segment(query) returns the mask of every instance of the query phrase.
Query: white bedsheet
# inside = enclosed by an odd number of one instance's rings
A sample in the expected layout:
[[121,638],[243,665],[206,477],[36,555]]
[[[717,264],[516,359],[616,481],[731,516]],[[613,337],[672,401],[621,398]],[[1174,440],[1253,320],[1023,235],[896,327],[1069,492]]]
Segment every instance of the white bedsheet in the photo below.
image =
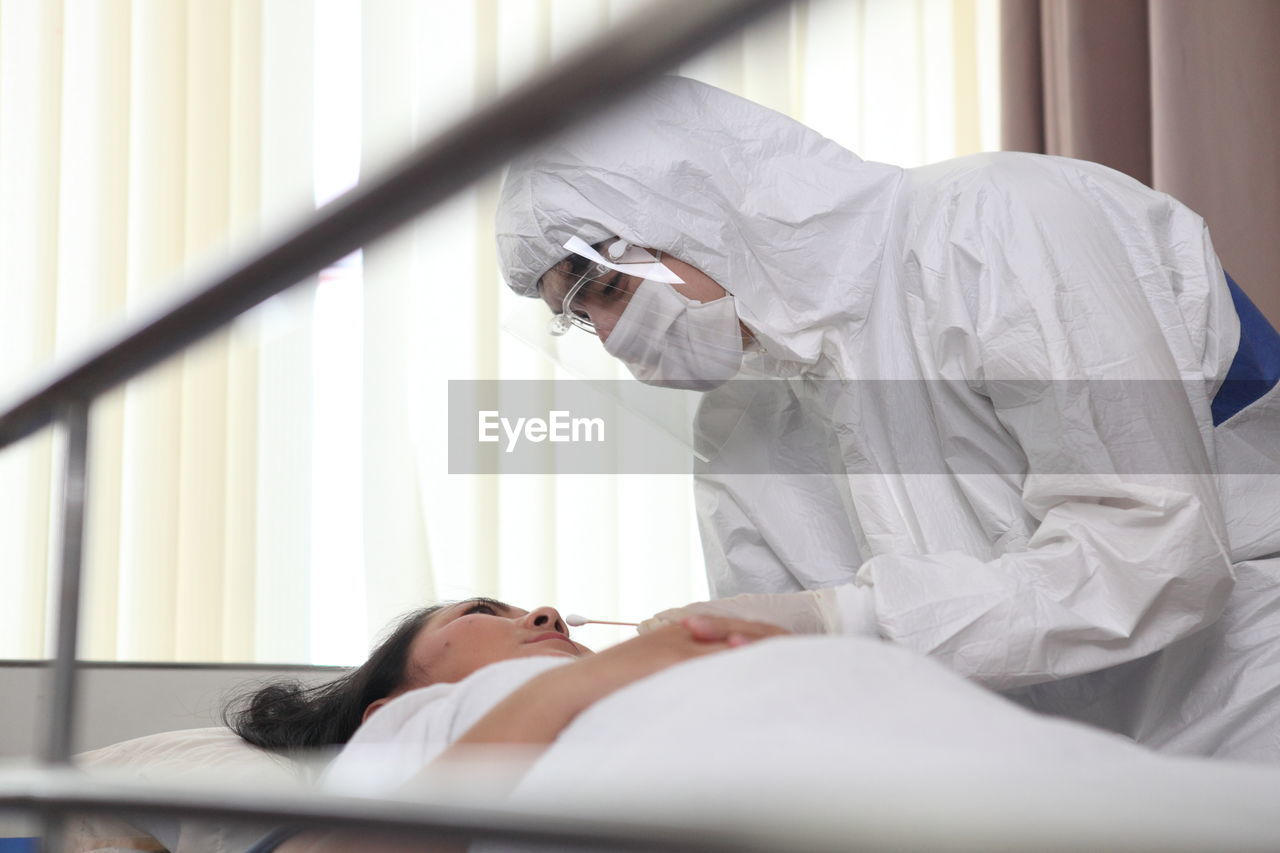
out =
[[[1280,770],[1158,756],[1115,735],[1034,714],[965,681],[939,665],[894,645],[860,638],[787,637],[688,662],[619,690],[583,713],[530,769],[506,802],[542,812],[654,815],[676,823],[715,812],[754,840],[803,827],[808,844],[825,837],[839,850],[841,832],[849,843],[903,842],[941,849],[984,849],[1016,839],[1044,850],[1103,843],[1114,849],[1197,849],[1211,840],[1215,849],[1280,849]],[[534,675],[564,661],[527,659],[491,665],[457,685],[438,685],[404,695],[374,715],[329,769],[329,785],[349,793],[387,794],[412,776],[504,696]],[[517,849],[497,844],[475,846],[486,851]]]
[[[1121,738],[1078,725],[1033,714],[971,684],[929,660],[890,644],[860,638],[784,637],[677,665],[608,696],[577,717],[540,760],[529,778],[564,767],[572,772],[599,774],[577,764],[580,751],[593,753],[595,766],[680,769],[692,761],[739,763],[744,756],[758,769],[780,768],[811,761],[922,767],[962,763],[1055,762],[1146,759],[1149,753]],[[511,660],[486,667],[458,684],[437,685],[404,694],[373,715],[331,767],[328,777],[333,786],[352,792],[380,793],[398,787],[461,735],[500,700],[536,674],[567,662],[559,657]]]

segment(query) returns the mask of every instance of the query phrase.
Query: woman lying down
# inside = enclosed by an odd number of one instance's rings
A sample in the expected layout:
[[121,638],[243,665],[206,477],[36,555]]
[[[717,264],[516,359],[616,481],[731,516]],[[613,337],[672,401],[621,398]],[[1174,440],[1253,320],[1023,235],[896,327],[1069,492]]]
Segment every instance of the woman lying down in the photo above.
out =
[[[761,791],[785,792],[795,801],[810,789],[828,810],[841,798],[875,816],[874,798],[917,824],[932,809],[963,801],[984,778],[1023,779],[1042,788],[1054,779],[1129,779],[1140,795],[1115,806],[1128,811],[1154,797],[1190,823],[1215,821],[1215,840],[1232,847],[1222,831],[1280,837],[1280,820],[1272,806],[1280,772],[1231,766],[1230,796],[1211,762],[1158,757],[1118,736],[1035,715],[898,646],[864,638],[791,636],[772,625],[701,615],[655,629],[597,653],[573,641],[559,613],[549,606],[527,611],[492,599],[479,598],[420,610],[405,617],[363,666],[336,682],[312,690],[284,684],[261,688],[228,718],[245,741],[276,751],[346,744],[326,772],[328,786],[341,792],[392,796],[432,777],[448,778],[451,760],[482,745],[534,745],[531,760],[504,794],[511,805],[537,804],[585,794],[625,783],[632,789],[716,802]],[[262,841],[252,851],[460,850],[463,848],[381,845],[346,833],[278,833]],[[893,787],[927,793],[934,802],[902,803]],[[1172,841],[1194,839],[1194,826],[1165,826]],[[1067,789],[1054,812],[1074,822]],[[1188,812],[1178,804],[1183,799],[1196,805]]]

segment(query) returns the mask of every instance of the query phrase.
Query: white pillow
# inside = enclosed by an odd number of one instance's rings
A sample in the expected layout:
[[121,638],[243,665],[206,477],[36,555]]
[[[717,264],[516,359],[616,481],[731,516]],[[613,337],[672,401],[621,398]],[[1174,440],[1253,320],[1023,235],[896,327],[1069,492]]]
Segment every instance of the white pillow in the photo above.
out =
[[249,744],[228,728],[219,726],[175,731],[143,736],[77,755],[74,763],[85,769],[109,768],[132,771],[141,779],[169,779],[191,777],[206,779],[215,776],[246,773],[287,782],[299,779],[300,766],[285,757]]
[[[233,779],[239,787],[247,781],[266,786],[295,783],[311,778],[310,764],[296,761],[249,744],[226,727],[211,727],[160,733],[137,738],[76,755],[75,764],[89,771],[109,771],[114,775],[150,782],[214,783]],[[129,831],[142,838],[153,838],[173,853],[240,853],[271,827],[213,823],[208,820],[182,820],[160,817],[134,820],[132,826],[112,819],[86,819],[76,822],[72,850],[95,850],[96,839],[118,840]]]

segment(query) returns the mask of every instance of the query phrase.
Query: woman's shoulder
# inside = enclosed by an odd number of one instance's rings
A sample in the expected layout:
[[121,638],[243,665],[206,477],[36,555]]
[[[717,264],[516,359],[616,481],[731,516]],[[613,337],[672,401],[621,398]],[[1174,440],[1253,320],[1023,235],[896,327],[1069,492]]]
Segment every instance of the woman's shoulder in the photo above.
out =
[[501,661],[484,666],[460,681],[452,683],[439,683],[407,691],[389,702],[368,718],[352,738],[352,742],[381,742],[397,739],[404,727],[416,718],[447,706],[454,709],[464,702],[494,704],[536,675],[569,661],[559,657],[530,657]]
[[410,777],[439,754],[508,694],[538,674],[569,661],[564,658],[534,657],[502,661],[483,667],[459,682],[435,684],[406,692],[375,711],[356,732],[326,770],[325,782],[330,788],[351,793],[374,794],[391,789]]

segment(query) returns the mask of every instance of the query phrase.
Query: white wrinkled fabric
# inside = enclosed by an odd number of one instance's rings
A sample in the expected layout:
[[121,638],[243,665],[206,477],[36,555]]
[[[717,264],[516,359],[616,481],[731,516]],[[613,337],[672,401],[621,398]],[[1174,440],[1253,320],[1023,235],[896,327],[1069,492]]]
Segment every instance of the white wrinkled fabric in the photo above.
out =
[[[1249,596],[1276,597],[1280,550],[1280,408],[1274,394],[1215,429],[1208,408],[1239,344],[1239,323],[1203,220],[1177,201],[1097,164],[1023,153],[982,154],[912,170],[868,162],[784,116],[702,84],[670,77],[609,114],[514,163],[499,202],[498,245],[508,284],[528,296],[568,235],[619,236],[690,262],[734,293],[740,315],[775,360],[778,380],[742,395],[730,384],[706,396],[700,417],[737,425],[697,478],[697,502],[711,588],[715,596],[856,584],[871,590],[879,634],[940,660],[958,672],[1053,712],[1076,716],[1179,751],[1280,760],[1280,691],[1277,642],[1251,642],[1249,654],[1233,655],[1235,625],[1248,623],[1249,638],[1280,636],[1280,612],[1232,598],[1233,563],[1249,559],[1258,578]],[[1237,749],[1230,734],[1246,718],[1263,733]],[[1112,677],[1116,666],[1137,661],[1126,680]]]
[[[588,774],[605,786],[612,781],[593,767],[604,760],[620,777],[656,771],[678,777],[701,765],[720,783],[735,777],[719,763],[734,753],[749,762],[756,780],[793,765],[812,769],[833,762],[861,774],[868,767],[952,767],[993,770],[1027,762],[1138,762],[1154,767],[1164,762],[1123,739],[1031,713],[969,684],[935,663],[891,645],[862,637],[781,637],[678,663],[608,694],[577,715],[552,742],[519,787],[536,791],[543,776]],[[535,676],[569,663],[565,659],[527,658],[495,662],[455,684],[439,684],[402,694],[370,716],[326,770],[325,785],[341,793],[376,796],[394,791],[436,758],[502,700]]]
[[[509,794],[487,774],[501,754],[479,753],[479,767],[453,766],[408,790],[398,790],[497,702],[539,673],[567,661],[524,658],[492,664],[460,682],[405,693],[371,716],[329,768],[326,783],[341,794],[416,798],[464,809],[480,801],[545,817],[617,816],[634,825],[707,826],[738,833],[743,849],[1174,849],[1275,849],[1280,823],[1273,801],[1280,770],[1155,755],[1116,736],[1025,711],[976,687],[936,664],[891,644],[853,637],[783,637],[687,661],[618,689],[579,714],[529,767]],[[471,851],[563,851],[565,845],[477,841]]]

